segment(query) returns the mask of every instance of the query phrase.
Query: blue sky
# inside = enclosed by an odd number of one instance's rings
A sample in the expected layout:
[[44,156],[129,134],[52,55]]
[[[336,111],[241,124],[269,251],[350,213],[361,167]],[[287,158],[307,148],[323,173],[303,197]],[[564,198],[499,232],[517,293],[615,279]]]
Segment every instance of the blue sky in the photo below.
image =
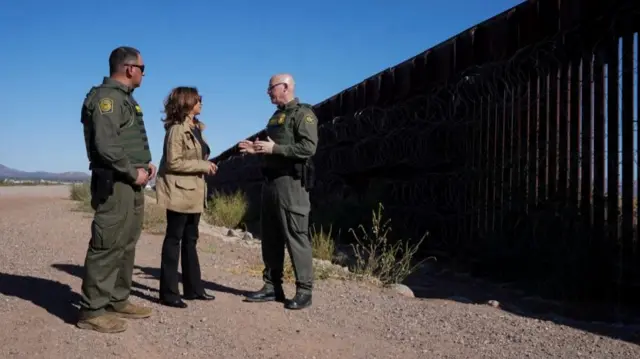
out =
[[403,61],[496,14],[520,3],[514,0],[463,0],[429,1],[406,0],[296,1],[283,8],[278,2],[240,0],[215,2],[202,0],[93,2],[74,0],[48,1],[23,0],[4,2],[0,14],[0,78],[2,82],[0,89],[0,164],[21,170],[70,171],[88,171],[79,116],[81,104],[88,89],[108,74],[108,57],[111,50],[121,44],[140,48],[147,67],[146,79],[134,95],[143,108],[155,164],[160,160],[164,131],[160,122],[163,99],[173,86],[186,85],[198,87],[204,98],[201,118],[208,126],[206,133],[214,155],[261,129],[273,110],[265,91],[270,75],[279,72],[292,72],[298,84],[298,95],[302,101],[315,104],[386,68]]

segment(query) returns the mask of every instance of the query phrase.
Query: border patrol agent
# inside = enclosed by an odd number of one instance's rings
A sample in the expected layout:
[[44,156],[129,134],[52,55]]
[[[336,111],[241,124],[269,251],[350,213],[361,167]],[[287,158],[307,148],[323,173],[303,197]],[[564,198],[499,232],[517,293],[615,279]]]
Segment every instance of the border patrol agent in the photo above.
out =
[[83,103],[81,121],[84,128],[85,143],[91,171],[91,204],[95,212],[91,227],[91,237],[85,259],[85,274],[83,280],[78,327],[107,333],[123,332],[128,327],[124,318],[145,318],[151,316],[151,310],[129,302],[136,245],[142,230],[144,210],[144,185],[155,175],[156,169],[151,163],[151,156],[141,107],[132,96],[134,89],[140,86],[144,72],[144,65],[138,50],[128,47],[119,47],[112,52],[109,59],[111,77],[105,77],[101,85],[91,88]]
[[[317,119],[311,106],[300,102],[294,95],[294,82],[290,74],[280,74],[272,77],[267,91],[273,103],[278,107],[268,122],[266,129],[267,138],[263,140],[249,141],[240,141],[239,146],[241,152],[264,154],[263,174],[265,179],[262,189],[261,226],[262,254],[265,267],[263,273],[264,285],[262,289],[247,296],[246,300],[252,302],[283,301],[287,309],[301,309],[310,306],[312,302],[313,276],[312,249],[309,228],[310,201],[308,192],[313,186],[313,169],[310,157],[315,154],[318,140]],[[286,301],[282,287],[285,244],[290,255],[296,279],[296,294],[291,300]]]

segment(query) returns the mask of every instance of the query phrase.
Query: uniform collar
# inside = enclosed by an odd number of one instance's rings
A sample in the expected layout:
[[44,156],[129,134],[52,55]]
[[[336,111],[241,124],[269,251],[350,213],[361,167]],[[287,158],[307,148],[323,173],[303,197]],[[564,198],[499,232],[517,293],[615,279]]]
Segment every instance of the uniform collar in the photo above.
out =
[[131,94],[133,91],[133,89],[127,86],[121,82],[114,79],[110,77],[104,77],[103,80],[103,85],[105,85],[108,87],[116,88],[121,90],[127,94]]
[[296,96],[294,99],[283,105],[277,107],[281,110],[287,110],[291,109],[295,107],[299,104],[299,100]]

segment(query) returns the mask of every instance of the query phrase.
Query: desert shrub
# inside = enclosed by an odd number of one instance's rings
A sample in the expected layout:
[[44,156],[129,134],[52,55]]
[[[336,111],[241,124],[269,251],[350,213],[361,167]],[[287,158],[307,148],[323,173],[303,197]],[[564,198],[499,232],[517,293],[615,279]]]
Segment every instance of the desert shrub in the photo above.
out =
[[243,191],[237,191],[231,194],[219,193],[220,192],[213,193],[212,198],[208,203],[208,207],[205,212],[205,217],[206,221],[213,225],[229,228],[238,228],[242,222],[247,212],[248,206],[248,201]]
[[365,230],[364,226],[359,225],[361,236],[357,235],[354,229],[348,230],[353,234],[355,242],[352,246],[356,262],[352,270],[357,277],[375,277],[384,284],[400,283],[420,266],[423,261],[414,264],[414,256],[425,238],[426,234],[414,245],[410,245],[410,240],[397,240],[392,244],[388,236],[392,229],[389,224],[390,220],[382,221],[383,204],[378,204],[378,211],[372,211],[372,221],[370,231]]
[[327,232],[324,231],[322,226],[320,226],[320,230],[317,232],[314,225],[312,228],[311,236],[313,253],[313,257],[318,259],[332,261],[335,250],[335,241],[332,234],[332,225]]
[[84,202],[90,203],[91,199],[90,184],[87,182],[81,182],[83,183],[70,184],[70,199],[75,201]]
[[92,212],[93,210],[91,206],[91,198],[90,183],[86,182],[81,183],[71,184],[69,188],[70,193],[69,198],[74,201],[78,202],[78,206],[74,210],[82,212]]

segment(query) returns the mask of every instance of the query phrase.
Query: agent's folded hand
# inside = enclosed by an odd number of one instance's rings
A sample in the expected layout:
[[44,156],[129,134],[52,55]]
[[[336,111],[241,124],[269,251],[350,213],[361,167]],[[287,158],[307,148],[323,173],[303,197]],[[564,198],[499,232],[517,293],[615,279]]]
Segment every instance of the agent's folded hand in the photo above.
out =
[[257,153],[271,154],[272,153],[275,142],[269,138],[268,136],[266,141],[255,141],[254,144],[254,151]]

